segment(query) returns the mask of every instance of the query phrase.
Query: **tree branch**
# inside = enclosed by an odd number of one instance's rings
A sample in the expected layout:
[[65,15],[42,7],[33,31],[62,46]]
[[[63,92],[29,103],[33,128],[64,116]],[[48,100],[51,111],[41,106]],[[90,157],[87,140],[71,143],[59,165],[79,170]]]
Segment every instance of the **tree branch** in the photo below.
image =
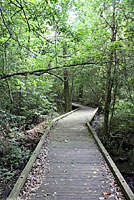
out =
[[[83,62],[85,63],[81,63],[66,65],[59,66],[61,65],[49,68],[36,70],[30,71],[20,72],[16,72],[8,74],[0,74],[0,80],[7,78],[8,78],[19,75],[20,77],[20,75],[25,76],[29,74],[31,75],[35,75],[39,76],[45,73],[49,73],[49,71],[58,69],[63,68],[68,68],[77,66],[88,65],[96,64],[94,65],[101,64],[103,63],[97,62],[99,63],[93,62]],[[104,62],[103,64],[106,63],[110,63],[108,62]],[[114,61],[113,61],[111,62],[116,62]]]
[[60,76],[55,74],[51,72],[46,72],[49,74],[54,76],[58,78],[63,82],[65,81],[60,77]]
[[49,68],[51,65],[51,63],[53,60],[57,55],[57,52],[50,60],[48,64]]
[[[16,41],[12,36],[12,34],[6,22],[5,17],[1,8],[3,7],[1,5],[0,11],[3,22],[9,34],[9,35],[8,39],[4,42],[2,44],[3,47],[11,38],[15,40]],[[1,2],[0,4],[2,5]]]
[[6,23],[4,15],[2,9],[0,7],[0,11],[2,19],[4,24],[7,29],[10,36],[10,38],[12,34],[9,29]]
[[113,28],[106,18],[104,17],[102,13],[104,11],[102,11],[100,15],[105,21],[110,28],[112,29]]
[[11,19],[22,10],[23,9],[20,9],[15,12],[14,13],[11,17]]
[[33,28],[33,31],[40,37],[48,42],[50,42],[51,44],[55,44],[53,42],[48,39],[44,36],[43,36]]
[[25,11],[23,7],[22,6],[22,10],[24,14],[24,15],[28,28],[29,32],[31,32],[31,28],[29,22]]
[[[14,4],[15,6],[21,9],[22,9],[21,5],[20,4],[18,5],[14,2],[11,0],[10,1],[10,3]],[[17,1],[17,3],[18,3],[18,2]]]
[[26,21],[28,27],[29,33],[31,30],[30,25],[28,19],[24,8],[21,3],[17,0],[15,1],[20,5],[18,5],[14,2],[11,0],[10,0],[10,4],[11,2],[13,4],[17,7],[21,9],[16,12],[16,13],[22,10],[24,15],[24,17]]

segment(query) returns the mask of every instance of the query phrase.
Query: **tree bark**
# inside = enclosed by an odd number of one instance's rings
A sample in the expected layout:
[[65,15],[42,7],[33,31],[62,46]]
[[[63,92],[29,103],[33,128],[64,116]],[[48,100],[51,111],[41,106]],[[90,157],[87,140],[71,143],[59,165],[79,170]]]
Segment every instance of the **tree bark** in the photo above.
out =
[[64,70],[64,94],[65,108],[65,112],[68,112],[72,110],[71,101],[70,91],[69,84],[68,76],[68,72],[65,68]]
[[[64,76],[64,94],[65,108],[65,112],[68,112],[72,110],[71,94],[70,92],[69,83],[69,77],[68,70],[66,69],[63,70]],[[67,53],[67,48],[65,43],[63,46],[63,55],[66,55]]]
[[82,102],[83,100],[83,86],[81,84],[79,87],[79,101]]
[[[111,64],[110,64],[107,69],[107,74],[106,89],[105,97],[104,112],[104,124],[103,129],[104,135],[109,135],[109,115],[110,111],[111,97],[111,89],[112,91],[111,82],[111,68],[112,68]],[[111,53],[110,58],[111,60],[113,56],[112,55],[112,51]]]
[[[113,87],[112,75],[112,71],[113,67],[116,67],[116,62],[114,62],[114,57],[115,51],[113,48],[110,52],[109,57],[109,64],[107,66],[107,72],[106,89],[105,96],[104,113],[104,121],[103,130],[104,136],[110,136],[109,129],[109,118],[111,106],[112,87]],[[113,3],[113,10],[112,21],[112,25],[110,26],[111,30],[111,42],[117,41],[116,40],[116,36],[117,32],[116,28],[115,11],[115,0]]]

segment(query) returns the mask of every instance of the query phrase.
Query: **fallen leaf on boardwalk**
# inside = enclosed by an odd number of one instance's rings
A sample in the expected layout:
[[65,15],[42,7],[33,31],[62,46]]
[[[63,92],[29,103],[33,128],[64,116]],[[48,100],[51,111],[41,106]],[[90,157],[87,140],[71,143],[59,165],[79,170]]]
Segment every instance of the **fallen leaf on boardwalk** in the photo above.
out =
[[66,148],[64,151],[65,152],[67,152]]
[[85,127],[84,126],[80,126],[80,129],[85,129]]
[[49,196],[49,194],[45,194],[42,196],[47,197]]
[[103,192],[103,195],[111,195],[111,192]]

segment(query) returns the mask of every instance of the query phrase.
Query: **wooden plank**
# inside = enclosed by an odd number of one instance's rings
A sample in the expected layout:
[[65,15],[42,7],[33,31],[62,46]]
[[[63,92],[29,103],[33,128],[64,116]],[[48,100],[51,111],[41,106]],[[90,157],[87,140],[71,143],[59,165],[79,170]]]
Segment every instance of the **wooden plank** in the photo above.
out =
[[[65,200],[71,199],[75,200],[76,199],[87,200],[89,199],[94,200],[98,200],[101,196],[108,200],[108,196],[103,196],[102,193],[104,192],[108,192],[112,193],[110,184],[109,175],[107,178],[107,171],[101,166],[104,161],[102,154],[100,153],[94,140],[89,134],[88,130],[84,126],[86,120],[92,119],[92,115],[93,111],[87,110],[91,113],[89,117],[86,109],[86,115],[80,111],[72,115],[74,120],[72,123],[71,115],[58,123],[56,128],[54,132],[50,137],[49,152],[48,156],[49,164],[49,168],[43,177],[41,186],[39,188],[36,193],[38,195],[46,193],[49,194],[46,198],[47,200],[50,199]],[[31,200],[35,200],[38,198],[34,195]],[[111,200],[115,200],[115,197],[110,196]],[[82,137],[78,136],[82,133]],[[40,196],[39,200],[43,199]],[[80,119],[82,115],[82,120]],[[68,140],[66,142],[63,140]]]
[[99,148],[107,162],[110,168],[119,184],[124,194],[127,199],[128,200],[134,200],[134,194],[128,185],[123,177],[115,164],[107,151],[98,137],[95,133],[93,129],[92,128],[88,122],[87,125],[95,140]]
[[[87,121],[92,120],[97,110],[92,108],[81,106],[82,110],[73,113],[66,118],[59,120],[52,134],[50,134],[50,140],[47,147],[49,150],[48,156],[46,160],[47,164],[47,168],[44,174],[42,174],[42,178],[40,187],[37,190],[35,194],[31,199],[34,200],[40,199],[38,200],[53,200],[67,200],[71,199],[76,200],[87,200],[89,199],[94,200],[98,200],[101,196],[106,199],[110,198],[107,195],[103,196],[103,192],[109,192],[114,195],[114,188],[112,191],[111,188],[109,175],[107,172],[106,168],[104,168],[105,162],[102,155],[99,150],[91,135],[89,137],[89,132],[85,124]],[[111,200],[115,199],[114,197],[110,196]]]
[[80,109],[78,108],[74,110],[58,117],[53,120],[52,121],[43,135],[40,140],[37,146],[29,160],[22,172],[15,185],[13,189],[9,195],[7,199],[8,200],[12,200],[10,199],[17,200],[19,194],[21,189],[23,186],[32,167],[37,157],[44,142],[46,137],[49,132],[51,127],[54,126],[55,123],[59,120],[69,115],[78,110]]

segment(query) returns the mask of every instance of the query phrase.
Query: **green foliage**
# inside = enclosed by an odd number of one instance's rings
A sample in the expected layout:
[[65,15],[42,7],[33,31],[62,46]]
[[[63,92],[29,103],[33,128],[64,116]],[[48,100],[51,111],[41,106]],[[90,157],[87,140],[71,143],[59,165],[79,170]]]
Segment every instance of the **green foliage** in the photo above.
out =
[[[134,96],[133,87],[134,81],[133,77],[134,73],[133,66],[134,61],[133,52],[134,47],[133,12],[132,1],[128,0],[123,1],[101,0],[92,1],[76,0],[58,0],[46,1],[42,0],[14,1],[3,0],[0,4],[1,9],[0,16],[0,63],[2,67],[0,69],[0,77],[4,74],[11,74],[15,72],[21,72],[32,71],[54,67],[86,62],[91,63],[86,65],[76,66],[68,68],[67,74],[67,78],[72,96],[72,100],[93,106],[98,106],[104,108],[106,104],[106,97],[110,96],[109,109],[109,117],[108,122],[121,117],[133,115],[133,108]],[[26,117],[38,113],[48,115],[53,112],[58,111],[56,103],[64,98],[64,70],[60,68],[48,71],[48,74],[36,73],[34,75],[18,76],[13,76],[9,79],[0,80],[0,116],[1,128],[8,136],[10,131],[8,125],[12,123],[12,130],[18,123],[22,124]],[[119,126],[127,128],[126,123],[122,120]],[[63,45],[68,49],[66,55],[63,55]],[[131,117],[127,118],[131,121]],[[110,83],[108,88],[107,83]]]
[[111,42],[109,45],[109,48],[112,49],[118,49],[122,47],[123,47],[123,43],[120,41],[113,41],[115,42]]
[[26,118],[23,116],[18,116],[8,113],[8,111],[1,111],[0,114],[0,123],[2,124],[7,121],[9,121],[13,123],[13,122],[18,121],[24,120]]
[[[103,135],[104,143],[111,148],[115,146],[117,152],[125,140],[120,141],[120,137],[117,141],[111,139],[111,136],[125,135],[126,138],[133,134],[134,127],[133,123],[134,119],[134,93],[133,89],[134,81],[134,58],[133,54],[134,48],[134,31],[133,8],[133,0],[114,1],[112,0],[92,0],[88,1],[82,0],[30,0],[24,1],[10,0],[2,0],[0,4],[0,102],[0,180],[8,180],[15,175],[17,169],[23,167],[31,154],[30,150],[21,144],[15,142],[19,136],[24,136],[24,129],[29,118],[38,114],[56,117],[58,111],[63,112],[64,108],[62,108],[64,97],[64,80],[67,80],[72,99],[72,101],[100,108],[104,110],[106,103],[106,97],[110,97],[108,120],[109,129],[108,131],[111,135]],[[16,76],[1,80],[2,75],[23,72],[30,72],[55,67],[85,62],[90,64],[66,68],[67,72],[66,78],[62,68],[48,71],[46,75],[36,71],[34,75]],[[102,116],[102,122],[99,126],[101,134],[103,133],[104,123],[103,124],[104,116]],[[66,46],[67,52],[63,54],[63,46]],[[131,143],[128,137],[129,144],[133,146],[133,139]]]
[[115,114],[118,114],[119,112],[119,116],[120,115],[124,114],[122,115],[129,114],[127,115],[132,114],[134,113],[134,109],[133,102],[129,101],[129,99],[123,99],[125,100],[120,99],[122,100],[117,100],[115,106],[116,111]]
[[8,141],[3,139],[4,140],[0,141],[0,146],[2,147],[0,153],[1,156],[0,161],[0,167],[1,165],[0,174],[0,180],[6,179],[10,179],[15,173],[15,170],[21,167],[25,167],[24,166],[26,162],[29,158],[31,155],[31,151],[27,149],[23,146],[20,147],[17,142],[13,141],[15,140]]
[[134,109],[133,104],[130,100],[129,102],[126,98],[126,100],[118,100],[115,105],[115,113],[112,124],[113,126],[111,127],[113,127],[111,131],[119,130],[118,131],[118,132],[122,132],[127,133],[125,132],[132,133],[133,133],[134,127],[133,121],[134,119]]

